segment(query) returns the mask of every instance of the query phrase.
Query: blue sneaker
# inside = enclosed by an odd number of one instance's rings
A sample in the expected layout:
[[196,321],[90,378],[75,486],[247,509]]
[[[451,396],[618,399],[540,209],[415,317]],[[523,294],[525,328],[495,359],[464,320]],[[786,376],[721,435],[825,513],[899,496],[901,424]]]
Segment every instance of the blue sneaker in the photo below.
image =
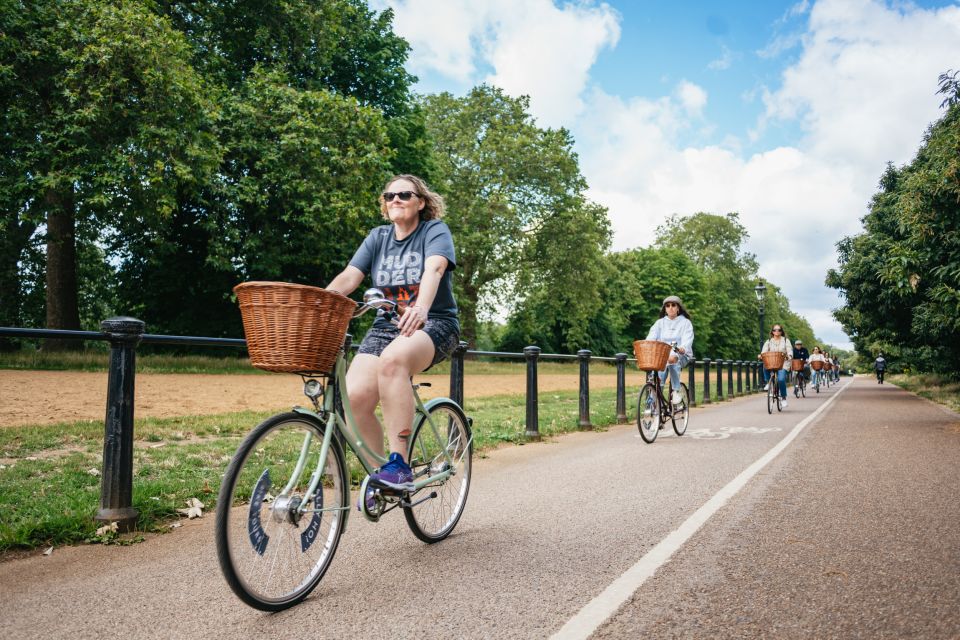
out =
[[409,491],[414,489],[413,482],[413,474],[412,470],[399,453],[394,452],[390,454],[388,462],[370,476],[370,481],[378,486],[400,491]]

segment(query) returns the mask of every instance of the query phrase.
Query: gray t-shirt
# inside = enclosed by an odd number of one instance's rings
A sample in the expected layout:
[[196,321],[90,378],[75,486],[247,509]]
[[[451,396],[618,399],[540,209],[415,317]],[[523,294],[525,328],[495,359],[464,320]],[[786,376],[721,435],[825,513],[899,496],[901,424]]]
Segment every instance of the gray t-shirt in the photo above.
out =
[[[428,318],[445,318],[458,323],[458,309],[453,295],[452,273],[456,265],[452,234],[446,224],[440,220],[420,221],[415,231],[401,241],[396,240],[393,224],[378,226],[370,232],[348,264],[371,276],[372,286],[382,290],[388,299],[396,300],[402,305],[411,306],[415,303],[427,258],[438,255],[447,259],[448,265],[443,275],[432,305],[428,312]],[[381,327],[390,326],[386,320],[378,318],[374,324]]]

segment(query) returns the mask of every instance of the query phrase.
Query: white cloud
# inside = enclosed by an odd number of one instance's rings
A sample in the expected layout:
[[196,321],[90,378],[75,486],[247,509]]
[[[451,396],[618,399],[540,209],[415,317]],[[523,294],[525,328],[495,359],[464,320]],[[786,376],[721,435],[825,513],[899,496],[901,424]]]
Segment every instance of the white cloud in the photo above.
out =
[[543,126],[559,126],[574,119],[584,108],[581,95],[587,86],[590,70],[602,49],[614,46],[619,38],[619,15],[608,4],[582,0],[557,6],[551,0],[389,0],[379,0],[375,8],[393,7],[396,15],[394,30],[412,44],[410,68],[414,74],[438,73],[465,87],[485,82],[498,86],[512,96],[530,95],[532,112]]
[[707,94],[704,89],[693,83],[683,80],[677,88],[677,94],[682,105],[688,114],[692,116],[699,116],[707,102]]
[[732,51],[725,45],[721,45],[721,57],[708,63],[707,68],[714,70],[724,70],[728,69],[732,66],[734,55]]

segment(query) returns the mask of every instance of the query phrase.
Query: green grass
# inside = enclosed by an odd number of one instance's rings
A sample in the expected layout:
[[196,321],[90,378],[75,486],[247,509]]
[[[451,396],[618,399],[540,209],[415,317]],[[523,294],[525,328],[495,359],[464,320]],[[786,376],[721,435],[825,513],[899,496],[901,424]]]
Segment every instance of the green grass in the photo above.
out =
[[904,389],[942,405],[956,412],[960,412],[960,381],[954,380],[935,374],[898,374],[885,376],[885,382],[890,382]]
[[[99,504],[103,438],[103,424],[95,420],[53,425],[10,427],[0,430],[0,552],[78,543],[97,539],[95,517]],[[135,426],[133,505],[139,512],[138,532],[166,531],[190,498],[200,499],[206,511],[213,510],[221,476],[244,435],[270,412],[240,412],[210,416],[137,420]],[[525,402],[523,396],[498,396],[468,401],[468,414],[473,418],[476,456],[503,444],[525,445]],[[539,429],[544,438],[578,429],[578,392],[551,392],[540,396]],[[591,421],[600,428],[615,423],[615,390],[595,390],[591,395]],[[353,481],[359,483],[362,473],[356,462],[352,463]]]

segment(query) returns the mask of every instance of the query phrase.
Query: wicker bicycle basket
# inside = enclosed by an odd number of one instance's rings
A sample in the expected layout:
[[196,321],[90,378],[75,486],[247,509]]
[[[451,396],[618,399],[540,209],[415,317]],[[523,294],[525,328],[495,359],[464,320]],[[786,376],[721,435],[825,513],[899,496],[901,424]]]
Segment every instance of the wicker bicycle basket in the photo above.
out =
[[824,368],[827,372],[828,371],[832,370],[833,366],[831,362],[825,360],[824,364]]
[[792,359],[791,366],[791,371],[802,371],[804,368],[804,361],[801,359]]
[[240,308],[251,363],[254,367],[269,371],[308,374],[328,374],[333,371],[338,352],[344,342],[346,331],[356,306],[354,302],[341,294],[310,286],[279,282],[247,282],[234,287]]
[[816,360],[818,361],[811,361],[810,364],[813,370],[818,371],[822,369],[824,365],[823,361]]
[[671,350],[670,344],[663,342],[651,340],[638,340],[633,342],[634,354],[637,360],[637,365],[640,370],[647,371],[660,371],[664,369],[668,361]]
[[772,352],[767,351],[761,354],[765,370],[777,370],[783,367],[786,357],[785,353],[776,351]]

